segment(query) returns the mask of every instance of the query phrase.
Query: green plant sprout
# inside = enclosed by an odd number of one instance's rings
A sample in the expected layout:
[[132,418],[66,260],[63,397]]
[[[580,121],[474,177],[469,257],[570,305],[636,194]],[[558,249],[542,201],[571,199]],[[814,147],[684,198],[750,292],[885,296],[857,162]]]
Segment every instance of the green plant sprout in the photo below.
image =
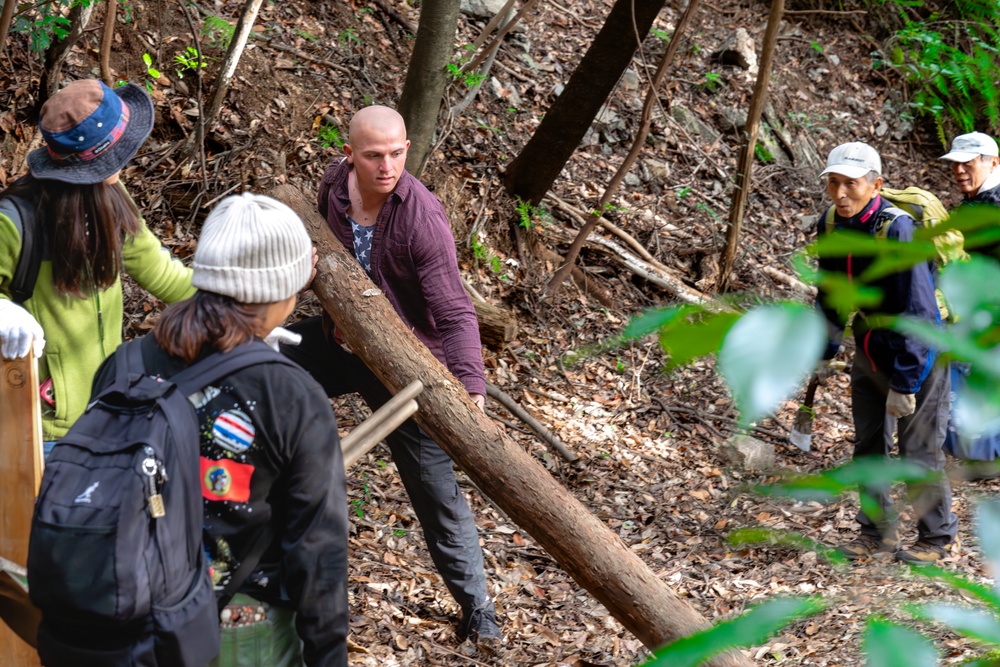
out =
[[323,125],[319,130],[318,136],[319,142],[323,147],[335,147],[339,149],[343,149],[344,142],[341,136],[339,128],[332,125]]
[[319,41],[319,37],[316,35],[304,30],[298,29],[294,29],[292,33],[307,40],[313,42]]
[[700,85],[705,90],[709,92],[714,92],[718,89],[722,82],[722,75],[719,73],[714,71],[705,72],[705,79]]
[[[146,68],[146,72],[148,76],[154,79],[159,79],[161,75],[160,71],[153,66],[152,58],[149,53],[144,53],[142,57],[143,62]],[[145,82],[147,92],[151,93],[153,88],[152,83],[148,78]]]
[[533,206],[530,202],[517,197],[517,203],[515,209],[519,218],[519,224],[523,229],[532,230],[544,226],[552,222],[552,217],[547,208],[541,205],[537,206]]
[[476,72],[462,72],[462,64],[452,63],[448,63],[447,70],[453,80],[461,82],[470,88],[480,84],[486,78],[483,74]]
[[207,67],[206,59],[200,55],[197,49],[191,46],[187,46],[184,52],[174,55],[174,62],[178,64],[177,74],[179,78],[183,78],[185,71],[196,71]]
[[348,45],[352,42],[360,45],[360,41],[356,29],[349,27],[339,32],[337,38],[343,45]]
[[776,161],[772,153],[762,144],[758,142],[755,145],[755,155],[763,164],[770,164]]

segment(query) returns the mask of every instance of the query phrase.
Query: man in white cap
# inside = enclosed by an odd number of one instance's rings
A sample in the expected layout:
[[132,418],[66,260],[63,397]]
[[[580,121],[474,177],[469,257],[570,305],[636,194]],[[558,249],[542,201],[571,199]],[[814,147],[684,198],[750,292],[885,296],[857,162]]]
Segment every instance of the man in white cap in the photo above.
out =
[[[1000,153],[996,140],[989,135],[977,132],[955,136],[952,143],[951,150],[939,159],[949,161],[955,185],[963,195],[963,202],[959,205],[984,204],[1000,206]],[[985,246],[967,248],[971,251],[983,254],[995,254],[1000,247],[1000,243],[993,243]]]
[[[880,304],[856,313],[852,326],[857,350],[851,373],[852,409],[856,437],[853,457],[888,458],[891,441],[885,435],[887,415],[898,420],[898,442],[901,455],[929,469],[943,471],[945,459],[942,447],[948,420],[949,377],[946,369],[935,363],[936,352],[921,341],[875,324],[874,315],[906,315],[938,323],[940,317],[934,291],[933,266],[926,261],[870,283],[884,295]],[[879,194],[883,184],[881,159],[877,151],[866,143],[854,142],[835,147],[822,174],[833,205],[833,231],[859,232],[886,239],[890,242],[912,242],[916,221]],[[862,509],[856,517],[862,531],[855,540],[838,548],[852,560],[893,553],[898,561],[920,564],[935,562],[946,555],[946,545],[954,540],[958,520],[951,511],[951,489],[946,477],[938,481],[909,489],[917,518],[918,539],[912,546],[898,550],[897,518],[887,485],[868,485],[863,490],[877,501],[880,511],[871,516]],[[819,264],[822,272],[843,274],[856,281],[872,263],[874,258],[849,255],[841,257],[820,257]],[[830,360],[837,353],[847,314],[838,311],[821,288],[820,303],[836,339],[830,341],[823,359]],[[828,233],[826,216],[820,216],[818,234]]]

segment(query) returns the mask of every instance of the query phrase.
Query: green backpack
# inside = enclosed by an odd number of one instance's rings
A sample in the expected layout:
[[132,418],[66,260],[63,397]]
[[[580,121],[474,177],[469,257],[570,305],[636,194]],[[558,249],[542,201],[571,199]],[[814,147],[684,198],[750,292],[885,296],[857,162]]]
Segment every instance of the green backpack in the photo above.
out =
[[[882,188],[881,193],[893,206],[883,211],[882,218],[878,221],[875,233],[876,238],[887,238],[889,225],[898,217],[905,214],[913,218],[918,227],[934,227],[947,219],[949,214],[940,200],[931,192],[915,186],[910,186],[903,189]],[[937,253],[937,264],[942,267],[949,262],[965,260],[970,258],[964,250],[964,237],[959,230],[950,230],[942,234],[936,235],[933,240]],[[831,205],[825,216],[826,233],[832,232],[835,227],[835,208]]]
[[[889,226],[899,215],[908,215],[913,219],[918,227],[934,227],[948,218],[948,212],[940,200],[931,192],[915,186],[910,186],[903,189],[881,188],[881,193],[893,206],[884,210],[876,224],[875,233],[876,238],[887,238]],[[950,230],[933,237],[939,267],[954,261],[963,261],[969,259],[969,255],[964,251],[964,238],[960,230]],[[952,320],[943,296],[939,289],[934,289],[942,319],[948,321]],[[825,216],[826,233],[832,232],[835,227],[835,207],[831,206]]]

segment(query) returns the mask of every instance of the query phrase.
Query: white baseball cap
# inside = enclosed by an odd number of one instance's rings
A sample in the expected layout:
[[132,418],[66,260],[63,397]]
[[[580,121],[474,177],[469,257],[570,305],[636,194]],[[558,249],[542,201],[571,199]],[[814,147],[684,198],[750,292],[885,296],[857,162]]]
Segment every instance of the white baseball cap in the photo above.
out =
[[998,145],[995,139],[989,135],[978,132],[974,132],[957,136],[953,140],[950,152],[944,155],[940,159],[963,163],[970,161],[982,155],[987,156],[998,156]]
[[880,175],[882,166],[879,154],[874,148],[864,142],[850,142],[836,147],[830,152],[827,162],[827,166],[820,176],[830,173],[836,173],[851,178],[860,178],[873,171]]

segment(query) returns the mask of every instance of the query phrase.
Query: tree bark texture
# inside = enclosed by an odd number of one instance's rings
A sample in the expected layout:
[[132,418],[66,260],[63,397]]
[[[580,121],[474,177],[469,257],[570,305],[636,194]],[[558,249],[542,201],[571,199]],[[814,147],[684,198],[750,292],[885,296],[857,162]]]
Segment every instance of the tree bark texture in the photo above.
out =
[[399,113],[403,116],[411,144],[406,163],[406,170],[418,177],[430,153],[439,110],[446,83],[446,67],[453,53],[460,9],[460,0],[425,0],[422,5],[414,48],[398,107]]
[[723,249],[719,277],[715,287],[718,292],[724,292],[728,287],[736,256],[751,180],[755,150],[761,117],[767,97],[777,36],[784,8],[784,0],[773,0],[771,6],[764,38],[761,60],[745,128],[746,138],[739,155],[734,195],[729,214],[726,243]]
[[[326,311],[336,320],[345,340],[392,393],[398,392],[416,379],[426,386],[419,398],[420,410],[413,418],[438,442],[473,482],[543,546],[579,584],[592,593],[623,625],[650,649],[706,626],[705,620],[689,605],[675,595],[621,539],[592,514],[523,449],[476,407],[463,387],[399,319],[384,296],[367,277],[354,257],[335,239],[313,204],[294,187],[285,185],[268,194],[289,205],[304,221],[319,251],[318,271],[312,287]],[[728,653],[709,663],[718,667],[749,667],[752,663],[740,653]]]
[[546,113],[538,128],[520,153],[509,166],[505,176],[505,185],[511,195],[538,205],[592,124],[595,117],[631,61],[639,43],[636,38],[644,39],[666,0],[617,0],[598,34],[567,83],[565,88]]

